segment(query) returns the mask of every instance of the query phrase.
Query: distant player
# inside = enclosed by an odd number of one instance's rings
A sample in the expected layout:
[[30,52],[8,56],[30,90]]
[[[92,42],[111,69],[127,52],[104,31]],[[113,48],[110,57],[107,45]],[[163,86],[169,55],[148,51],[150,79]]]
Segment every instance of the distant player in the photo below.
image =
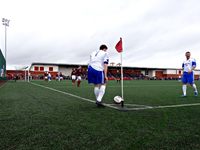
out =
[[71,74],[72,84],[75,85],[76,79],[76,71],[73,67]]
[[63,76],[61,72],[58,72],[56,75],[56,80],[59,81],[63,80]]
[[63,80],[63,75],[61,71],[59,74],[59,81]]
[[194,70],[196,67],[196,60],[192,58],[190,58],[191,54],[190,52],[187,52],[185,53],[186,59],[183,63],[182,65],[183,71],[182,80],[183,86],[182,84],[183,95],[181,96],[186,97],[187,84],[189,84],[193,87],[194,91],[194,95],[197,96],[198,94],[197,88],[194,82]]
[[51,81],[51,75],[49,71],[48,76],[48,81]]
[[45,72],[44,75],[44,80],[47,81],[48,81],[48,72]]
[[83,75],[82,71],[82,67],[80,65],[76,70],[77,83],[77,87],[80,87],[81,81],[82,80],[81,76]]
[[56,80],[59,81],[60,81],[59,78],[59,71],[56,75]]
[[88,83],[91,84],[91,83],[94,84],[94,93],[96,97],[96,104],[99,108],[99,106],[104,106],[102,103],[102,99],[105,93],[106,85],[106,83],[108,79],[107,74],[109,60],[106,50],[107,52],[107,48],[108,49],[106,45],[101,45],[99,49],[99,50],[93,52],[90,56],[90,60],[88,68]]
[[121,77],[120,70],[117,70],[117,75],[116,73],[117,79],[116,77],[117,83],[119,83],[121,82]]

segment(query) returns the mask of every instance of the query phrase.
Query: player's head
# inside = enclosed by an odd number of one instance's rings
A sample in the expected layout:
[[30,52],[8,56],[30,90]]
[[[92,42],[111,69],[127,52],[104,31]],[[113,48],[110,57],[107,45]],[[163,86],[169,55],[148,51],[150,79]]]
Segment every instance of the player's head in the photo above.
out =
[[185,54],[186,58],[189,59],[190,59],[191,54],[188,50]]
[[107,51],[108,47],[104,44],[102,45],[101,45],[99,49],[105,51]]

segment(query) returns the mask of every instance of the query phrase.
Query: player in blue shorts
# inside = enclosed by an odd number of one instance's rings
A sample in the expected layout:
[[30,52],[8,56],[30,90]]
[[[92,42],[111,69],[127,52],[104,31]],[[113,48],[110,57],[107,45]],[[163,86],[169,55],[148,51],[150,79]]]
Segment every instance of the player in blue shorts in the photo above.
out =
[[106,87],[106,83],[108,79],[107,74],[109,60],[107,52],[106,52],[108,48],[107,47],[106,45],[101,45],[99,49],[99,50],[92,52],[90,56],[90,61],[88,67],[88,83],[90,84],[94,84],[94,93],[96,97],[96,102],[97,106],[103,106],[102,101],[103,95],[104,97]]
[[194,95],[197,96],[198,94],[197,88],[194,82],[194,70],[196,67],[196,60],[192,58],[190,58],[191,54],[189,51],[185,53],[186,59],[183,63],[182,65],[183,71],[182,80],[183,86],[182,84],[183,95],[181,96],[186,97],[187,84],[189,84],[193,87],[194,91]]

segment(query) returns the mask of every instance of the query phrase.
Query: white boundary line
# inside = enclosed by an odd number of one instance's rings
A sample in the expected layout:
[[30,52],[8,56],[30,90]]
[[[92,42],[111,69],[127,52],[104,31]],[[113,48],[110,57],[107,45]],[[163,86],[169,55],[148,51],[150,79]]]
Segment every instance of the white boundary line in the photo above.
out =
[[7,81],[6,80],[6,84],[5,82],[1,87],[0,85],[0,89],[4,87],[6,85]]
[[173,105],[159,106],[155,106],[152,108],[172,108],[183,107],[196,106],[200,106],[200,103],[194,103],[192,104],[181,104]]
[[[133,110],[137,111],[135,110],[139,110],[154,109],[158,109],[171,108],[186,107],[196,106],[200,106],[200,103],[194,103],[192,104],[182,104],[172,105],[158,106],[145,106],[147,107],[143,106],[145,107],[131,108],[126,108],[122,109],[124,108],[118,108],[121,110],[128,110],[126,111],[130,110],[129,111]],[[127,105],[129,105],[128,103]],[[125,105],[126,107],[126,104]]]
[[[131,110],[134,111],[140,110],[155,109],[171,108],[183,107],[198,106],[200,106],[200,103],[186,104],[169,105],[161,106],[149,106],[145,105],[131,104],[125,104],[126,107],[126,105],[129,106],[138,106],[138,108],[121,108],[119,105],[119,108],[116,104],[117,107],[113,106],[115,104],[106,104],[104,103],[105,106],[111,108],[118,110],[131,111]],[[52,88],[48,87],[38,84],[30,82],[30,84],[44,88],[60,93],[73,97],[75,97],[75,98],[83,100],[89,102],[94,103],[96,102],[90,99],[85,98],[69,93],[62,91]]]
[[[124,104],[127,106],[132,106],[145,107],[153,107],[151,106],[146,105],[134,104]],[[114,104],[109,104],[107,105],[112,105],[117,106],[119,104],[116,104],[112,103]]]
[[[73,97],[83,100],[89,102],[94,103],[96,102],[90,99],[84,98],[73,94],[62,91],[52,88],[48,87],[38,84],[30,82],[30,84],[44,88],[54,91],[60,93]],[[105,106],[110,108],[117,109],[118,109],[118,108],[104,103]]]

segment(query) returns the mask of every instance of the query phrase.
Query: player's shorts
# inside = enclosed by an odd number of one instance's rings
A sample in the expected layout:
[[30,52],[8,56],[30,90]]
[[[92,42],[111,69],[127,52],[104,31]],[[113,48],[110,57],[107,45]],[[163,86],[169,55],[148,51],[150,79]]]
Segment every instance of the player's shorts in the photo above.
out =
[[91,84],[91,83],[96,84],[104,84],[105,83],[105,79],[104,72],[102,71],[98,71],[93,68],[90,66],[88,68],[88,83]]
[[72,80],[76,80],[76,76],[74,75],[72,75]]
[[79,76],[78,75],[77,80],[80,80],[78,81],[82,80],[81,76]]
[[193,72],[189,73],[188,72],[184,72],[182,78],[182,83],[187,84],[193,84],[194,82],[194,73]]
[[44,79],[47,80],[48,78],[46,75]]

